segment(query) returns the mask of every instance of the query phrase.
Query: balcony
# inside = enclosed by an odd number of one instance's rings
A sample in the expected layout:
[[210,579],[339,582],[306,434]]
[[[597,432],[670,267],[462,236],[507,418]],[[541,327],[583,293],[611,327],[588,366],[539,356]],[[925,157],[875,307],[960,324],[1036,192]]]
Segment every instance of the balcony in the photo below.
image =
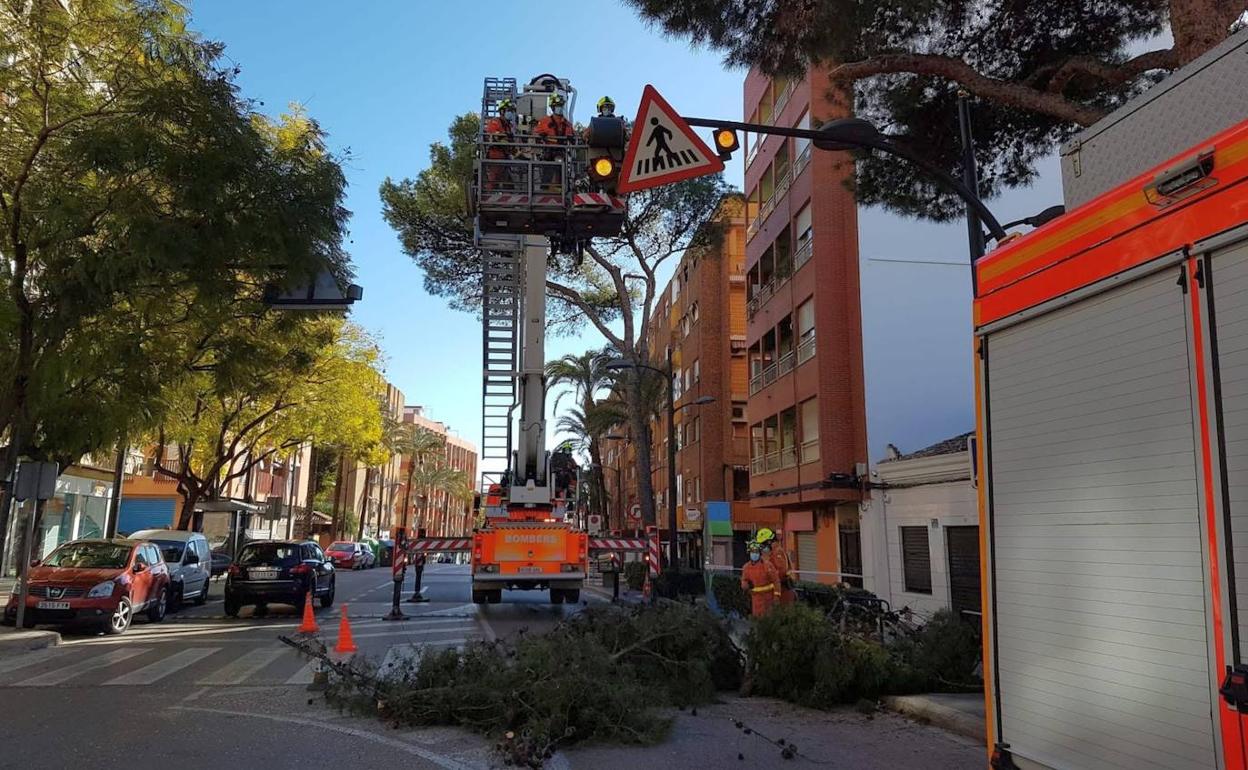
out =
[[804,464],[816,461],[820,458],[820,447],[818,437],[804,442],[800,446],[800,462]]
[[794,255],[794,272],[799,269],[808,262],[813,254],[813,238],[807,238],[798,248]]
[[751,461],[751,475],[758,476],[797,466],[799,458],[798,446],[788,446],[768,453],[755,456]]
[[798,347],[796,352],[797,356],[797,362],[799,365],[813,358],[815,354],[815,336],[812,334],[801,342]]
[[792,371],[794,364],[795,355],[794,351],[790,350],[778,359],[775,365],[777,369],[777,378]]

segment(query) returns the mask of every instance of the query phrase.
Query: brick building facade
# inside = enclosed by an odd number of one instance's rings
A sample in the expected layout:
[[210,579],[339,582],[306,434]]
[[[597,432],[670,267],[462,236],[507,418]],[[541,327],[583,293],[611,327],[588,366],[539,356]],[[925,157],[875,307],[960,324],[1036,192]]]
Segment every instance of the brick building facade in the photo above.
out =
[[[859,534],[859,505],[864,499],[858,478],[867,464],[866,400],[864,383],[856,202],[846,183],[854,167],[846,154],[816,151],[808,141],[769,135],[747,147],[746,188],[747,208],[746,256],[751,502],[756,507],[782,510],[781,528],[805,578],[835,581],[838,573],[862,574]],[[801,80],[773,80],[754,70],[747,75],[744,86],[745,111],[751,122],[807,128],[849,113],[844,103],[828,97],[826,70],[814,69]]]

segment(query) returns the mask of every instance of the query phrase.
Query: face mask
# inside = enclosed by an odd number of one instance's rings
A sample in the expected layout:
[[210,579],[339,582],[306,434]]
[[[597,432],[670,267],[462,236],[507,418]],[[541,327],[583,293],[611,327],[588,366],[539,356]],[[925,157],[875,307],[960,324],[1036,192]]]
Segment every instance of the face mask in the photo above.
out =
[[562,116],[564,113],[564,109],[562,106],[552,107],[552,114],[558,116]]
[[515,122],[516,118],[516,112],[512,111],[507,111],[503,113],[504,120],[508,122]]
[[761,556],[758,552],[751,552],[750,555],[750,560],[756,562],[760,560]]
[[613,108],[605,107],[600,110],[600,116],[608,117],[613,116],[614,112]]

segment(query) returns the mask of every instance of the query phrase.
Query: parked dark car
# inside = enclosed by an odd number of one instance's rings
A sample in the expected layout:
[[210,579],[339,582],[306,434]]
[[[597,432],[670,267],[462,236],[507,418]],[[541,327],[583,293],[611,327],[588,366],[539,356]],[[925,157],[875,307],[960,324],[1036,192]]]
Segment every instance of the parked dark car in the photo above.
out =
[[222,551],[212,551],[211,556],[211,573],[212,577],[217,577],[226,573],[233,560],[229,553]]
[[393,557],[394,541],[383,539],[379,541],[378,552],[378,565],[384,567],[392,566]]
[[225,588],[224,609],[227,616],[236,617],[243,606],[255,605],[257,615],[264,615],[270,603],[288,604],[297,608],[302,607],[309,590],[323,608],[332,606],[335,594],[336,578],[334,565],[317,543],[312,542],[274,540],[270,541],[254,541],[243,546],[234,562],[228,568]]
[[[30,584],[24,619],[25,625],[46,624],[96,624],[109,634],[123,634],[130,626],[135,613],[144,612],[151,623],[164,620],[170,593],[170,577],[168,569],[157,546],[149,542],[121,539],[83,539],[62,544],[30,570]],[[6,624],[15,623],[18,597],[15,593],[9,600],[4,617]]]

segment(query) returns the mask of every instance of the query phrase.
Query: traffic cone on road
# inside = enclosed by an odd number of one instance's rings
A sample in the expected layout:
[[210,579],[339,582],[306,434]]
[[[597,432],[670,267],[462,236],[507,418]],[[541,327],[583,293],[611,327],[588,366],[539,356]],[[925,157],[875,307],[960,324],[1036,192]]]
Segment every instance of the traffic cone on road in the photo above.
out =
[[351,655],[358,651],[358,646],[354,643],[348,617],[348,606],[344,604],[342,608],[339,629],[339,634],[337,643],[334,649],[335,654],[342,656],[346,656]]
[[306,595],[301,625],[297,628],[297,633],[302,634],[314,634],[319,633],[319,627],[315,620],[312,603],[312,594],[310,590]]

